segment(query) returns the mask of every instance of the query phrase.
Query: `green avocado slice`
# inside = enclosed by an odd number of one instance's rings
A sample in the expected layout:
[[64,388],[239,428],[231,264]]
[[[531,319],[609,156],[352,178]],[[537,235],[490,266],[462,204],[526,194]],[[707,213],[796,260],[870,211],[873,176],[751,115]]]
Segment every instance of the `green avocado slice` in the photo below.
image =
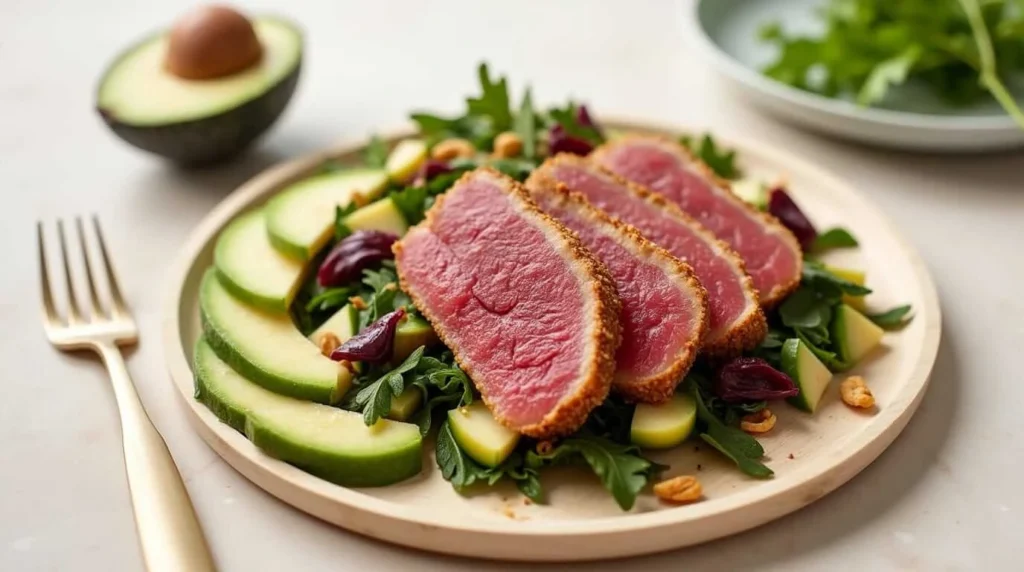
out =
[[244,303],[229,292],[213,270],[206,272],[200,287],[200,307],[204,333],[210,345],[223,360],[247,378],[274,392],[297,398],[329,404],[337,403],[351,385],[351,374],[339,364],[322,355],[318,347],[300,333],[287,313],[272,313]]
[[220,359],[205,339],[200,338],[195,348],[194,365],[196,399],[203,403],[221,420],[244,434],[259,448],[271,456],[299,467],[314,475],[343,486],[370,487],[393,484],[418,474],[422,466],[422,439],[415,425],[383,419],[369,428],[364,424],[362,415],[325,405],[303,401],[271,392],[245,378]]
[[500,424],[481,401],[475,401],[469,405],[449,410],[448,415],[449,424],[454,438],[461,448],[474,460],[488,467],[497,467],[513,452],[521,435]]
[[104,75],[97,92],[97,105],[108,118],[132,127],[152,127],[191,122],[228,112],[262,96],[297,69],[301,60],[303,39],[298,29],[280,18],[259,17],[253,20],[254,31],[263,47],[263,58],[253,67],[225,77],[211,80],[190,80],[177,77],[162,65],[168,47],[168,34],[163,32],[130,49],[117,60]]
[[263,211],[254,211],[240,216],[229,224],[218,237],[214,252],[214,265],[227,288],[236,296],[248,303],[270,311],[286,313],[300,286],[305,270],[304,263],[285,256],[274,249],[269,240]]
[[833,339],[836,345],[840,359],[847,363],[852,365],[858,362],[880,344],[884,334],[884,330],[855,309],[846,304],[842,304],[837,307],[831,327]]
[[787,400],[794,406],[807,412],[814,413],[831,381],[832,373],[814,354],[803,341],[793,338],[785,341],[781,350],[781,361],[782,371],[788,375],[795,383],[800,391],[798,395]]
[[376,197],[388,183],[388,174],[382,169],[348,169],[307,178],[288,187],[268,201],[266,208],[266,221],[271,243],[283,254],[301,260],[309,260],[331,239],[337,207],[347,206],[358,192],[368,199]]
[[352,230],[374,230],[391,233],[400,237],[406,233],[409,227],[408,223],[398,207],[390,197],[386,197],[361,208],[349,215],[344,222]]
[[662,404],[654,405],[641,403],[636,406],[632,420],[630,438],[633,443],[641,447],[653,449],[665,449],[674,447],[686,440],[693,430],[696,420],[696,403],[689,395],[677,393],[668,401]]

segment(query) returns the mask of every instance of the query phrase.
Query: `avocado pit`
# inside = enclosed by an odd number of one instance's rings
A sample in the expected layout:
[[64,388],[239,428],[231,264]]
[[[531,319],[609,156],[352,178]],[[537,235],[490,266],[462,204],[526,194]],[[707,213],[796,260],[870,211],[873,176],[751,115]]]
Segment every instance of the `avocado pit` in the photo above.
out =
[[240,72],[257,64],[262,58],[263,48],[249,19],[234,9],[219,5],[209,5],[200,7],[182,16],[174,25],[169,34],[167,51],[164,63],[169,72],[183,79],[198,80],[216,79]]

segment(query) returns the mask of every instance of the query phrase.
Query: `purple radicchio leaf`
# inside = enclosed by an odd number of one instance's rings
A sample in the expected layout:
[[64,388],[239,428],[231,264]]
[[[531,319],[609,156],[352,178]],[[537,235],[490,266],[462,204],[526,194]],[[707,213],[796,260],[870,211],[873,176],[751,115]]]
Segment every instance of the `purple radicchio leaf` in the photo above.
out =
[[817,232],[813,225],[806,216],[783,188],[777,187],[770,190],[768,209],[770,213],[779,219],[781,223],[793,233],[804,250],[808,250],[817,236]]
[[339,286],[350,282],[360,277],[362,270],[382,260],[394,258],[391,247],[398,237],[394,234],[373,230],[362,230],[354,232],[338,242],[328,254],[318,269],[317,280],[322,287]]
[[760,358],[748,357],[740,357],[729,362],[720,369],[716,379],[715,394],[725,402],[736,403],[755,401],[773,400],[794,397],[799,394],[799,390],[790,377],[774,368],[766,361]]
[[395,333],[399,323],[404,317],[406,313],[405,309],[401,307],[384,315],[357,334],[343,343],[331,353],[330,360],[341,361],[373,363],[383,363],[392,357]]

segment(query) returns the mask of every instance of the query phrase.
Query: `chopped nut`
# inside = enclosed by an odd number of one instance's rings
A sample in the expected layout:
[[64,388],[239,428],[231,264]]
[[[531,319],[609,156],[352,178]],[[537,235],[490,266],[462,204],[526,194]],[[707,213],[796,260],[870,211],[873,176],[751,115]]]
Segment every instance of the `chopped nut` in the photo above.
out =
[[352,194],[352,202],[357,208],[361,208],[367,205],[370,201],[368,197],[364,194],[357,191]]
[[349,302],[353,305],[352,306],[358,310],[364,310],[368,307],[365,301],[362,297],[358,296],[353,296],[349,298]]
[[334,350],[341,345],[340,340],[332,332],[327,332],[322,335],[319,345],[322,355],[329,357]]
[[841,397],[843,402],[852,407],[866,409],[872,408],[875,404],[875,400],[872,393],[861,376],[850,376],[840,384]]
[[768,432],[776,425],[777,417],[766,407],[757,412],[745,416],[741,419],[740,428],[749,433],[759,434]]
[[494,139],[494,156],[500,158],[508,158],[515,157],[521,154],[523,146],[522,141],[518,134],[509,131],[501,133]]
[[662,481],[654,485],[653,490],[656,496],[662,500],[682,503],[695,501],[701,499],[703,492],[702,487],[699,481],[693,476],[684,475]]
[[398,288],[397,284],[393,282],[388,282],[383,288],[383,290],[388,291],[396,291]]
[[550,440],[544,440],[538,442],[535,448],[537,454],[541,455],[545,455],[549,454],[553,451],[554,447],[554,443]]
[[475,154],[476,150],[472,143],[465,139],[453,138],[438,142],[431,150],[431,157],[436,160],[441,161],[449,161],[456,158],[470,158]]
[[352,362],[348,360],[341,360],[339,364],[350,373],[354,375],[354,374],[358,373],[354,366]]

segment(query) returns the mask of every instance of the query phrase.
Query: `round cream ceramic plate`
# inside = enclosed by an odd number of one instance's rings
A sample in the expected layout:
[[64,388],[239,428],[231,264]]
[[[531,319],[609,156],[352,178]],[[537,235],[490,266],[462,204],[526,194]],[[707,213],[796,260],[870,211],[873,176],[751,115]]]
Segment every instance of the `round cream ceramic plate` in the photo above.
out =
[[[397,485],[367,490],[338,487],[264,454],[194,399],[190,355],[200,330],[197,289],[203,272],[211,263],[216,234],[236,215],[264,201],[285,185],[312,172],[326,159],[357,159],[361,147],[354,145],[291,161],[266,171],[234,192],[207,216],[188,240],[175,267],[165,311],[164,343],[171,375],[200,434],[228,463],[264,490],[299,509],[354,532],[420,549],[477,557],[523,560],[581,560],[629,556],[681,547],[740,532],[797,510],[840,486],[874,460],[902,431],[924,394],[940,339],[940,315],[935,288],[921,259],[883,215],[846,184],[817,167],[762,144],[722,138],[722,142],[736,149],[745,173],[770,178],[785,176],[794,196],[820,229],[842,223],[861,239],[861,248],[839,253],[829,261],[863,268],[874,291],[868,304],[877,309],[908,302],[914,306],[914,320],[901,331],[886,333],[884,347],[854,371],[867,377],[880,408],[872,414],[857,413],[840,403],[835,380],[814,417],[784,405],[775,408],[779,418],[776,429],[762,440],[775,478],[763,481],[746,477],[716,454],[692,443],[652,458],[672,466],[667,475],[695,474],[704,485],[705,500],[686,506],[668,506],[646,493],[630,513],[623,513],[591,474],[567,469],[543,475],[548,505],[527,504],[512,486],[482,490],[474,495],[459,496],[441,476],[433,461],[432,446],[425,447],[424,471],[417,477]],[[612,128],[657,131],[655,127],[610,122]]]

